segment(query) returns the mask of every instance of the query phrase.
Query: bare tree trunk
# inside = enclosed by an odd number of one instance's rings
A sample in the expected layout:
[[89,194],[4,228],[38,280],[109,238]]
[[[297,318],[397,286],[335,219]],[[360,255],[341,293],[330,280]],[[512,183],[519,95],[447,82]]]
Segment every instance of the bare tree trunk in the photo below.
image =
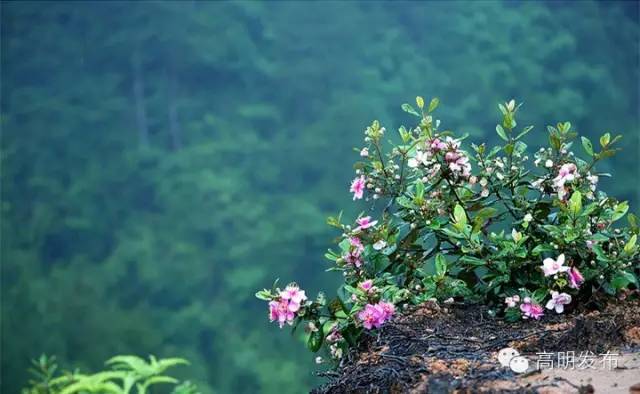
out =
[[173,68],[169,69],[168,82],[168,107],[169,129],[171,140],[171,146],[173,150],[179,150],[182,146],[182,139],[180,125],[179,125],[177,108],[176,97],[177,84],[175,72]]
[[133,86],[134,101],[135,103],[136,119],[138,131],[138,137],[140,146],[145,147],[149,146],[149,134],[147,117],[145,105],[144,83],[142,73],[141,59],[139,51],[136,51],[132,56]]

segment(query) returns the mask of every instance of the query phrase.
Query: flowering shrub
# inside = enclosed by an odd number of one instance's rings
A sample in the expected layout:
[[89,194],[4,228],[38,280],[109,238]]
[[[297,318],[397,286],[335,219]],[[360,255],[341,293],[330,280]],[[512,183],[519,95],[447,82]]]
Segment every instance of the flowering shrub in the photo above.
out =
[[[503,144],[491,148],[485,144],[462,146],[468,136],[456,136],[452,131],[439,131],[440,121],[432,118],[439,99],[432,99],[428,107],[419,96],[416,109],[405,103],[402,109],[418,118],[418,125],[412,128],[400,127],[398,141],[385,153],[382,142],[387,130],[376,120],[365,129],[364,148],[357,149],[361,160],[355,164],[356,175],[349,189],[355,199],[372,203],[376,217],[360,215],[353,224],[343,223],[341,216],[328,218],[328,223],[342,231],[338,247],[325,255],[333,264],[329,271],[340,271],[345,278],[336,298],[328,302],[322,294],[311,302],[295,284],[258,292],[256,297],[269,301],[271,320],[295,325],[306,321],[310,350],[317,351],[326,340],[333,358],[341,357],[346,347],[355,344],[362,331],[377,329],[393,317],[397,307],[423,303],[428,300],[479,302],[495,306],[507,320],[540,319],[547,313],[561,313],[577,304],[599,299],[599,295],[624,297],[638,287],[639,253],[637,243],[638,226],[636,216],[627,215],[628,227],[622,227],[619,222],[628,212],[628,204],[608,196],[597,187],[600,177],[610,175],[597,172],[595,166],[600,161],[615,154],[620,136],[602,135],[597,149],[586,136],[579,140],[584,152],[581,159],[572,151],[577,135],[567,121],[547,128],[548,147],[541,148],[530,157],[524,138],[534,127],[518,129],[516,119],[520,106],[512,101],[498,105],[502,118],[495,130]],[[537,132],[537,141],[542,140],[542,132]]]

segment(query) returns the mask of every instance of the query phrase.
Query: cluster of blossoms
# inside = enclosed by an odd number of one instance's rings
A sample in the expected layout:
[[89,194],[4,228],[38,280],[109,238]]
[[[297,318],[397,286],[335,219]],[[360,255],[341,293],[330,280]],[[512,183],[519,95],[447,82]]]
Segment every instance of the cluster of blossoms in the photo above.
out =
[[520,304],[520,309],[523,314],[523,318],[532,318],[538,320],[543,316],[543,308],[539,305],[532,301],[530,297],[525,297],[521,305]]
[[[437,137],[427,140],[424,145],[424,150],[417,149],[414,157],[408,159],[407,166],[411,168],[423,167],[428,170],[427,176],[431,177],[435,176],[442,168],[442,164],[453,174],[460,177],[469,177],[471,172],[471,165],[467,153],[460,149],[460,141],[447,136],[443,141]],[[443,155],[441,162],[439,155],[442,151]]]
[[[557,279],[559,273],[566,273],[569,281],[569,286],[575,289],[579,289],[580,285],[584,282],[584,278],[577,267],[569,267],[564,265],[565,261],[565,254],[560,254],[557,259],[549,258],[544,259],[542,269],[545,276],[553,276]],[[591,244],[592,241],[588,241],[587,245]]]
[[445,161],[449,170],[457,176],[467,178],[470,176],[471,170],[471,165],[468,157],[464,151],[460,150],[460,141],[447,137],[447,150],[445,156]]
[[304,290],[300,290],[298,286],[294,284],[289,284],[284,290],[279,292],[279,296],[275,299],[269,302],[269,317],[271,322],[277,321],[281,329],[285,323],[292,325],[296,316],[307,297]]
[[559,200],[565,200],[568,194],[568,189],[565,185],[575,180],[580,177],[576,165],[573,163],[566,163],[561,166],[559,170],[558,174],[553,180],[553,184],[558,196]]
[[395,311],[395,307],[392,303],[381,301],[375,304],[367,304],[363,310],[358,313],[357,317],[361,321],[364,328],[369,329],[381,327],[384,323],[391,319]]
[[[577,136],[568,122],[547,127],[550,146],[536,151],[531,166],[524,137],[534,128],[530,126],[518,130],[516,118],[520,106],[514,100],[498,105],[502,118],[495,128],[502,145],[470,144],[471,149],[463,150],[464,136],[458,138],[450,131],[439,131],[440,121],[432,118],[439,101],[434,98],[428,105],[418,96],[417,110],[407,103],[401,108],[418,118],[418,126],[398,129],[400,142],[385,153],[382,141],[386,131],[377,120],[365,129],[364,147],[356,148],[360,160],[355,165],[355,177],[348,188],[353,199],[369,202],[378,216],[358,216],[355,222],[343,223],[341,216],[329,218],[328,223],[340,231],[336,250],[330,249],[324,256],[333,263],[328,270],[341,272],[344,282],[333,299],[327,301],[322,294],[312,301],[295,285],[258,292],[258,298],[269,301],[269,317],[281,326],[306,321],[307,345],[314,353],[324,346],[331,358],[340,360],[348,346],[356,345],[358,337],[387,324],[398,309],[435,299],[442,302],[471,301],[500,307],[498,314],[509,321],[542,319],[547,311],[563,313],[594,297],[629,297],[639,293],[640,253],[637,241],[640,228],[627,203],[618,201],[597,189],[598,179],[606,174],[597,172],[595,164],[618,151],[613,145],[620,139],[607,133],[600,138],[599,152],[587,137],[580,138],[586,157],[582,158],[570,151]],[[619,222],[625,215],[629,224],[625,228]]]
[[334,328],[330,332],[327,336],[325,340],[329,345],[329,350],[332,358],[337,359],[342,358],[343,352],[343,347],[340,345],[344,344],[344,339],[342,335],[339,330]]
[[350,247],[346,254],[342,256],[345,262],[354,266],[357,268],[360,268],[362,264],[361,255],[364,250],[364,246],[359,238],[355,236],[351,236],[353,237],[349,237],[349,241]]

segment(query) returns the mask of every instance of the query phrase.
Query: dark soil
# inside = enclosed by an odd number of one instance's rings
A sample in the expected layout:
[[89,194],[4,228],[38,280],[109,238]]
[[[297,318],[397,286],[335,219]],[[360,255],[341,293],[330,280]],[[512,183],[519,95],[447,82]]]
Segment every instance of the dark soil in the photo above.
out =
[[[640,304],[637,300],[610,304],[600,311],[578,311],[565,315],[558,315],[548,312],[541,321],[530,320],[511,323],[489,315],[487,307],[468,305],[450,305],[424,304],[388,323],[373,336],[365,338],[360,348],[349,354],[337,371],[324,372],[320,375],[329,377],[329,382],[312,392],[317,393],[446,393],[504,392],[539,393],[542,386],[553,385],[548,382],[539,384],[524,381],[523,377],[500,365],[496,357],[500,349],[511,346],[524,355],[542,352],[591,351],[598,354],[615,349],[625,351],[638,350],[640,346]],[[519,380],[523,383],[516,388],[502,389],[499,382]],[[578,386],[568,383],[578,392],[593,392],[591,386]]]

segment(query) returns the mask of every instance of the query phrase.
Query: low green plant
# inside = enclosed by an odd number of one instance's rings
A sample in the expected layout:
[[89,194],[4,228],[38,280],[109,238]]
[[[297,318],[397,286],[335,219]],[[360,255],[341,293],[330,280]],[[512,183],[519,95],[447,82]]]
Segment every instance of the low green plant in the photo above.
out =
[[174,366],[189,364],[186,360],[179,358],[156,359],[154,356],[150,356],[148,361],[134,355],[118,355],[105,362],[109,369],[92,374],[82,373],[78,370],[57,374],[58,366],[55,357],[42,356],[32,361],[33,366],[30,371],[34,378],[29,381],[29,386],[22,390],[22,394],[50,394],[99,393],[126,394],[134,392],[138,394],[148,393],[151,386],[159,384],[165,384],[174,385],[172,394],[198,394],[199,392],[193,384],[187,381],[181,383],[176,379],[165,374],[166,370]]
[[[602,135],[597,145],[576,133],[568,121],[547,127],[546,135],[530,126],[520,128],[516,119],[521,106],[513,100],[498,105],[501,117],[495,131],[502,142],[497,146],[470,143],[464,150],[467,135],[457,137],[451,130],[440,131],[440,122],[432,116],[440,101],[433,99],[427,104],[418,96],[417,109],[406,103],[401,108],[418,119],[416,127],[400,127],[395,141],[389,140],[390,149],[384,150],[386,130],[377,120],[365,129],[365,147],[355,149],[362,159],[355,164],[356,177],[350,187],[354,200],[365,200],[379,216],[360,214],[354,223],[343,223],[341,215],[329,218],[328,223],[341,231],[337,247],[325,255],[334,265],[328,270],[341,272],[344,278],[335,298],[329,301],[322,294],[311,301],[295,282],[282,289],[275,287],[258,292],[255,296],[269,302],[270,319],[282,325],[306,323],[309,349],[316,352],[325,344],[333,358],[340,358],[348,347],[356,344],[362,331],[379,328],[395,314],[397,308],[434,299],[449,302],[456,300],[490,305],[508,320],[539,319],[546,313],[559,313],[578,304],[614,296],[624,297],[638,288],[639,253],[637,239],[639,230],[636,216],[628,213],[629,206],[598,189],[599,178],[611,176],[596,170],[597,163],[616,154],[621,136]],[[549,145],[528,155],[525,137],[531,135],[538,141],[546,139]],[[582,155],[572,152],[576,140],[582,147]],[[622,226],[619,221],[626,215],[629,226]]]

